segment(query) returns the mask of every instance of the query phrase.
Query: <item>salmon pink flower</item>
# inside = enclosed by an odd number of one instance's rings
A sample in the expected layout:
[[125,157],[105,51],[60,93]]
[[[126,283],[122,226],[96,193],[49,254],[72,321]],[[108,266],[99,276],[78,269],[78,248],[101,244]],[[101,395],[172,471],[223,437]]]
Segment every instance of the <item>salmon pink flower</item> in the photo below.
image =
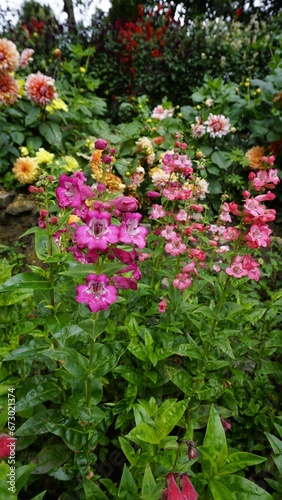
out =
[[86,303],[91,311],[96,313],[101,310],[106,310],[110,304],[114,303],[117,299],[117,289],[113,286],[109,285],[109,278],[104,274],[97,275],[95,274],[89,274],[86,278],[86,285],[79,285],[76,289],[77,294],[76,301],[80,303]]
[[14,71],[18,68],[19,64],[20,56],[17,50],[16,46],[13,42],[9,40],[4,38],[0,39],[0,73],[9,73]]
[[165,312],[167,307],[167,303],[166,299],[163,299],[159,304],[158,309],[160,313],[164,313]]
[[191,286],[192,285],[192,281],[189,275],[185,273],[179,273],[175,279],[174,278],[173,285],[174,287],[179,289],[182,291]]
[[265,247],[269,246],[271,240],[269,237],[272,232],[268,226],[266,225],[259,225],[253,224],[245,238],[247,241],[247,246],[250,248],[257,248],[260,246]]
[[7,73],[2,75],[0,72],[0,105],[10,106],[16,102],[19,96],[19,88],[18,84],[13,76]]
[[174,237],[174,239],[171,239],[165,246],[165,251],[173,256],[177,256],[185,252],[187,248],[180,237]]
[[38,105],[43,107],[50,104],[55,98],[56,100],[58,96],[56,92],[54,79],[38,71],[36,74],[30,74],[26,80],[25,87],[26,93],[29,99]]
[[20,57],[20,64],[21,68],[25,68],[28,66],[29,62],[32,62],[33,60],[32,55],[33,57],[34,51],[35,50],[28,48],[27,48],[23,50]]

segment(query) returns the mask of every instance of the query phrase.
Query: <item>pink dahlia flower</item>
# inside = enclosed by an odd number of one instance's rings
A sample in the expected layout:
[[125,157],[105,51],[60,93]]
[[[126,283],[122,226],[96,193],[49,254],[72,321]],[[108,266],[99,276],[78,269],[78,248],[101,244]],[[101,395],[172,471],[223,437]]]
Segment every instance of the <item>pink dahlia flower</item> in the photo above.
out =
[[230,127],[230,120],[223,115],[216,115],[210,114],[207,121],[205,123],[207,126],[207,131],[210,135],[213,138],[217,137],[221,137],[229,133]]
[[29,99],[38,105],[43,107],[49,104],[58,97],[56,92],[55,83],[54,79],[48,76],[41,73],[40,71],[35,74],[30,74],[26,80],[25,87],[26,93]]
[[29,48],[27,48],[23,50],[20,57],[20,64],[21,68],[26,68],[30,62],[34,61],[32,57],[34,53],[34,50]]
[[7,39],[3,38],[4,39],[0,39],[0,73],[7,73],[15,71],[19,67],[20,56],[15,44]]
[[19,87],[14,77],[8,74],[0,74],[0,105],[4,105],[8,106],[14,104],[17,100],[19,96]]

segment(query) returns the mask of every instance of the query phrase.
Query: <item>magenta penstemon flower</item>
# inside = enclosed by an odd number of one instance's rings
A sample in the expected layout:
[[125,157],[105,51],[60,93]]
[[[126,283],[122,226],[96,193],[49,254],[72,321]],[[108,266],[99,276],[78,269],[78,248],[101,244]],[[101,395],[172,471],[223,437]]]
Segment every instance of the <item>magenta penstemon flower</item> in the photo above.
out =
[[144,248],[146,244],[146,237],[148,233],[147,228],[139,226],[139,223],[142,217],[142,215],[138,213],[125,213],[122,223],[120,227],[120,241],[127,244],[133,243],[139,248]]
[[69,178],[66,174],[62,174],[59,179],[59,186],[56,190],[56,195],[58,202],[59,208],[64,208],[68,207],[75,208],[74,213],[78,214],[85,209],[85,199],[91,198],[95,196],[93,191],[89,186],[85,185],[86,178],[82,172],[75,172],[73,176]]
[[189,479],[186,475],[182,475],[180,480],[181,484],[181,492],[177,484],[173,473],[169,473],[167,476],[167,488],[163,492],[163,496],[164,500],[198,500],[198,494]]
[[99,250],[103,252],[107,250],[109,243],[116,243],[119,239],[119,228],[114,225],[110,225],[111,215],[109,212],[93,210],[93,211],[88,212],[85,219],[86,225],[79,226],[76,230],[74,236],[77,245],[81,248],[88,248],[91,250]]
[[76,301],[80,303],[86,303],[91,311],[96,313],[101,310],[106,310],[110,304],[114,303],[117,299],[117,291],[115,287],[109,284],[109,278],[104,274],[97,275],[95,274],[89,274],[86,278],[86,285],[78,285],[76,289],[77,294]]

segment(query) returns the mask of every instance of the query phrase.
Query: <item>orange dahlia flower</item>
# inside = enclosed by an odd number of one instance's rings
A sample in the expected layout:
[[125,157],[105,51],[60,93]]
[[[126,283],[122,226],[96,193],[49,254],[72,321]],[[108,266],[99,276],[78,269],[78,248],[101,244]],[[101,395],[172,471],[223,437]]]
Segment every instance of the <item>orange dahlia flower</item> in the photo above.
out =
[[48,76],[41,73],[40,71],[35,74],[30,74],[26,80],[25,87],[26,93],[29,99],[35,103],[40,106],[44,106],[49,105],[55,98],[56,100],[58,96],[56,92],[55,83],[54,79]]
[[245,156],[249,163],[249,165],[248,166],[254,170],[259,170],[263,168],[262,162],[261,160],[262,158],[265,154],[265,147],[255,146],[246,152]]
[[14,104],[17,100],[19,96],[19,87],[14,77],[8,74],[0,74],[0,105],[4,105],[8,106]]
[[20,56],[14,43],[4,38],[0,39],[0,72],[3,73],[13,72],[18,68],[20,60]]
[[37,163],[35,159],[27,156],[25,157],[21,157],[17,159],[13,166],[12,171],[18,181],[24,184],[31,183],[38,178],[39,174],[39,168]]

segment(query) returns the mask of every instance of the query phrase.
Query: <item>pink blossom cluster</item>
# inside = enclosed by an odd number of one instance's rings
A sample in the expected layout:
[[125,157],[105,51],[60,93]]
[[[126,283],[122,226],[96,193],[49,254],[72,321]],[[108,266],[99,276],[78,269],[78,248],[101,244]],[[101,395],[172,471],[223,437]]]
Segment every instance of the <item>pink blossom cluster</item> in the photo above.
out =
[[[146,244],[147,228],[139,225],[142,215],[136,211],[139,205],[135,198],[120,196],[104,201],[99,198],[100,192],[94,190],[86,184],[86,178],[82,172],[75,172],[71,178],[64,174],[59,177],[59,185],[56,190],[57,201],[60,208],[72,208],[74,217],[69,226],[71,245],[67,248],[77,262],[88,264],[96,264],[99,268],[99,262],[107,257],[111,261],[116,259],[123,265],[114,275],[110,277],[103,273],[91,273],[87,276],[85,285],[81,284],[76,289],[77,294],[76,298],[77,302],[86,303],[92,312],[108,309],[109,305],[117,300],[117,289],[136,289],[141,275],[137,262],[138,256],[136,249],[143,249]],[[123,250],[122,245],[130,246],[132,250]],[[131,277],[122,275],[131,273]]]
[[[190,287],[201,268],[212,269],[216,272],[223,270],[229,275],[236,278],[247,277],[256,281],[260,278],[259,263],[250,254],[250,249],[265,248],[270,245],[272,232],[268,224],[276,219],[276,210],[266,207],[265,202],[275,200],[275,194],[271,191],[279,181],[277,169],[253,173],[249,176],[250,190],[254,189],[255,195],[247,190],[243,192],[243,202],[240,206],[236,203],[227,201],[228,197],[224,196],[217,218],[216,223],[210,224],[206,222],[205,207],[194,198],[193,180],[194,181],[192,164],[185,158],[175,153],[167,153],[163,160],[165,173],[179,175],[179,168],[183,173],[187,167],[186,174],[190,177],[191,191],[189,198],[181,194],[185,187],[185,182],[178,187],[178,195],[174,197],[168,196],[164,183],[161,192],[161,202],[153,203],[158,194],[151,190],[150,195],[152,202],[150,218],[155,226],[154,233],[158,242],[162,241],[165,253],[175,259],[176,274],[173,280],[173,286],[182,291]],[[159,312],[164,313],[168,303],[163,299],[159,305]],[[261,183],[258,194],[258,179]],[[186,177],[182,172],[181,177]],[[269,166],[273,165],[273,160]]]
[[211,138],[222,137],[228,134],[230,130],[230,120],[223,115],[215,115],[210,113],[206,121],[205,121],[199,116],[196,117],[196,123],[191,125],[192,137],[196,139],[201,137],[207,132]]

